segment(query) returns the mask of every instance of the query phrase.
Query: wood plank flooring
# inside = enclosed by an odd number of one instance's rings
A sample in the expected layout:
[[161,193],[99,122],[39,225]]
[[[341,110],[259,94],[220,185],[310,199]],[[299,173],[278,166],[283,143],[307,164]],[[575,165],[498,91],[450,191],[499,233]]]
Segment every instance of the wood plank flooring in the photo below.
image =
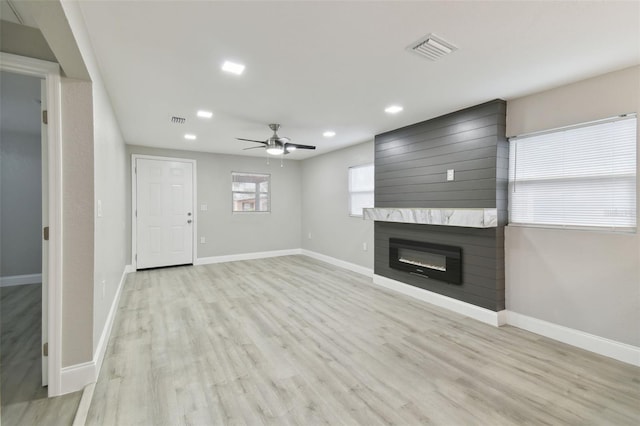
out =
[[597,424],[636,425],[640,423],[640,369],[511,327],[495,328],[373,285],[368,278],[300,255],[277,258],[153,270],[128,275],[107,352],[88,416],[88,425],[387,425],[439,424],[444,425]]
[[0,342],[1,422],[3,426],[23,425],[27,426],[40,425],[52,425],[68,426],[72,424],[80,398],[81,392],[54,398],[47,398],[47,388],[41,386],[41,360],[40,356],[41,338],[41,284],[0,287]]

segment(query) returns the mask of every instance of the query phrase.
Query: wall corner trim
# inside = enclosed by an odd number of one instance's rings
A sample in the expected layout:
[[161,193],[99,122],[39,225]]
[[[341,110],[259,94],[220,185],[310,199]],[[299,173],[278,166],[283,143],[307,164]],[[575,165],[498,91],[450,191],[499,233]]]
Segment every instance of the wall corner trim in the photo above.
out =
[[5,287],[21,285],[38,284],[42,283],[42,274],[38,273],[39,274],[30,274],[10,276],[0,277],[0,287]]
[[264,258],[285,256],[294,255],[301,255],[301,249],[296,249],[274,250],[273,251],[257,252],[237,254],[216,256],[199,258],[195,259],[194,265],[202,265],[237,261],[259,259]]
[[511,311],[506,310],[506,314],[507,324],[532,332],[539,335],[589,351],[626,363],[640,367],[640,347],[635,346],[612,340],[578,330],[559,325]]
[[301,254],[342,268],[361,274],[368,277],[373,277],[373,270],[356,264],[339,259],[316,252],[304,249],[301,249]]
[[406,284],[389,278],[374,274],[373,277],[373,283],[377,285],[406,295],[414,298],[449,310],[471,318],[490,325],[498,327],[505,324],[506,315],[504,311],[496,312],[436,293]]

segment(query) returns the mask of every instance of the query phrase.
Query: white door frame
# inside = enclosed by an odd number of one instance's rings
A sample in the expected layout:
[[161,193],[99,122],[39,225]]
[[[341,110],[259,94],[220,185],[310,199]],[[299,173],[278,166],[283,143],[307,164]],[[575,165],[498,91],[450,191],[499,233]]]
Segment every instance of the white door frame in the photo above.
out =
[[47,129],[48,157],[48,184],[49,206],[49,261],[47,266],[48,276],[48,396],[53,397],[61,394],[61,375],[62,349],[61,345],[62,325],[61,317],[62,311],[62,209],[63,205],[62,190],[61,107],[61,88],[59,64],[41,60],[0,52],[0,69],[4,71],[41,78],[46,80],[48,121]]
[[192,164],[193,201],[192,210],[193,214],[192,241],[192,263],[195,264],[197,257],[197,226],[198,222],[197,217],[197,168],[196,170],[197,161],[193,159],[136,154],[132,154],[131,161],[131,252],[131,264],[134,271],[137,270],[136,249],[137,251],[137,220],[136,216],[137,196],[137,181],[135,169],[137,159],[145,159],[165,161],[172,161],[183,162]]

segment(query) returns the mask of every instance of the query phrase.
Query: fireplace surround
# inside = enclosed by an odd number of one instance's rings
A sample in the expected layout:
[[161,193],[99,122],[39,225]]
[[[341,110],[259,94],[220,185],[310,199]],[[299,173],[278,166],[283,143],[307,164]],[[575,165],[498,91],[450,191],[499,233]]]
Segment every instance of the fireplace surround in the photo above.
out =
[[[365,211],[365,218],[374,221],[375,248],[374,275],[392,280],[493,311],[502,311],[505,306],[504,277],[504,227],[507,223],[508,145],[505,135],[506,103],[500,99],[489,102],[384,133],[375,136],[375,207]],[[426,256],[407,249],[399,254],[406,260],[398,265],[390,261],[392,239],[426,242],[460,248],[460,269],[455,277],[442,277],[442,272],[451,272],[451,266],[444,264],[442,257]],[[425,269],[424,264],[437,267]],[[457,257],[453,254],[449,262]]]

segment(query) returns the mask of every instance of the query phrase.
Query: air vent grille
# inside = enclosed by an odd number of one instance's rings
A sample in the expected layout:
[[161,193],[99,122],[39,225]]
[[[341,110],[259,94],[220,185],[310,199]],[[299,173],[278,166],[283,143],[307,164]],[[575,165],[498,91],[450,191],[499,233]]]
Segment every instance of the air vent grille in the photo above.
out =
[[182,117],[172,116],[171,118],[171,122],[177,124],[184,124],[186,121],[186,119]]
[[415,53],[432,61],[437,60],[457,50],[456,46],[433,34],[430,34],[411,44],[407,49]]

